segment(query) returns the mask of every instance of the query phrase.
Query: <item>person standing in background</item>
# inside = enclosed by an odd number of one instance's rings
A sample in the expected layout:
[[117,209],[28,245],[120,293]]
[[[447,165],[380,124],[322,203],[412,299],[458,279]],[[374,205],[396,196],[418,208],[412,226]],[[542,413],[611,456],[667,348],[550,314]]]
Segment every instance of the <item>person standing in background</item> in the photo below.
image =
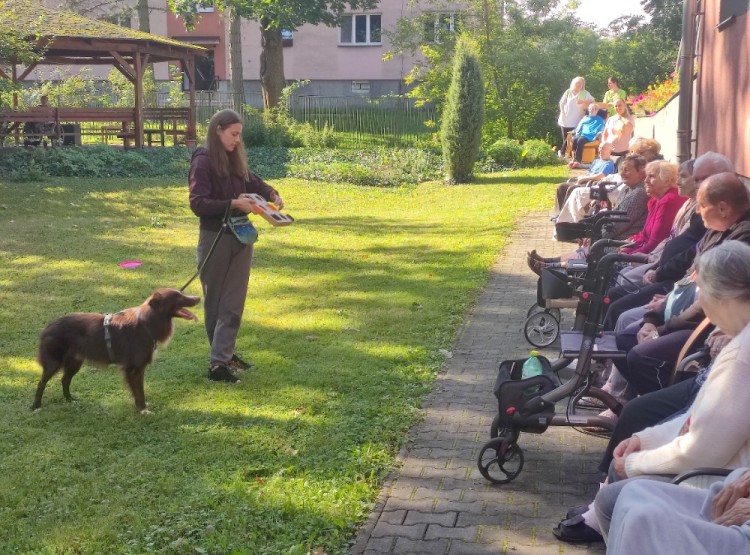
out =
[[620,88],[620,84],[619,79],[615,76],[609,76],[607,83],[608,89],[605,93],[602,102],[598,103],[601,109],[608,112],[598,114],[604,119],[615,114],[615,102],[619,99],[626,101],[626,91]]
[[586,113],[588,107],[594,100],[593,96],[585,89],[585,78],[578,76],[571,81],[569,89],[565,91],[560,99],[559,104],[560,114],[558,120],[558,125],[561,129],[562,139],[561,147],[558,151],[558,156],[563,157],[565,153],[565,146],[567,139],[568,132],[573,131],[577,126]]

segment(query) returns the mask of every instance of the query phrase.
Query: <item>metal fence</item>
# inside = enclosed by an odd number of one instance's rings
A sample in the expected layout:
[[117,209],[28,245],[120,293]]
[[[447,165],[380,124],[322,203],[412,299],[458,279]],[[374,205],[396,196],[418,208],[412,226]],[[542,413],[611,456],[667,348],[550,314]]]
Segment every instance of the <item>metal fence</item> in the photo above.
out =
[[[412,99],[397,97],[385,97],[374,99],[363,97],[294,96],[289,99],[288,112],[299,123],[308,123],[319,132],[328,127],[336,138],[338,144],[345,146],[381,145],[386,146],[416,146],[429,144],[435,131],[436,111],[432,105],[419,105]],[[206,123],[216,111],[227,108],[235,108],[233,92],[211,91],[196,91],[196,118],[198,123]],[[157,93],[155,100],[155,107],[188,106],[187,92],[178,97],[165,93]],[[261,95],[245,95],[244,109],[255,110],[254,106],[262,105]]]
[[414,100],[401,97],[385,97],[377,99],[350,97],[296,96],[290,100],[289,112],[297,121],[311,124],[316,130],[321,130],[326,126],[331,129],[339,141],[354,146],[378,144],[388,146],[415,146],[430,142],[435,128],[436,113],[434,107],[430,105],[417,106]]

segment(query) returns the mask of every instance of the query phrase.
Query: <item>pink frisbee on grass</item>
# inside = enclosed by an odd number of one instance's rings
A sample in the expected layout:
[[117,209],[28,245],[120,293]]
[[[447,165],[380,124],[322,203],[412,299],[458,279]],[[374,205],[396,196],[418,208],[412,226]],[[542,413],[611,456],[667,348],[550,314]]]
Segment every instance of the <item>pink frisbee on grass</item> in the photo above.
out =
[[137,268],[143,264],[140,260],[127,260],[119,263],[119,267],[126,269],[132,269]]

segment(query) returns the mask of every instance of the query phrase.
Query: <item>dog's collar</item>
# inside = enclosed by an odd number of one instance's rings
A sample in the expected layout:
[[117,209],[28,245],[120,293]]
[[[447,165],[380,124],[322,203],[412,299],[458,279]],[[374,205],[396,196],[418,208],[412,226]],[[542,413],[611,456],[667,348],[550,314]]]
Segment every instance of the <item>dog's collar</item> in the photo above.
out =
[[103,323],[106,348],[110,361],[114,361],[115,360],[112,348],[112,341],[111,337],[110,326],[113,316],[110,312],[104,315],[104,321]]

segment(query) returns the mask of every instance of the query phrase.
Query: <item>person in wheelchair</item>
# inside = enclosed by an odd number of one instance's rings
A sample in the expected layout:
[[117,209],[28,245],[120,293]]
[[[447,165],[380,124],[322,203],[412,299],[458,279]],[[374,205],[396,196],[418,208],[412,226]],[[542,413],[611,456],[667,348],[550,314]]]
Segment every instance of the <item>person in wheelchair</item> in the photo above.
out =
[[[578,187],[571,192],[557,217],[557,223],[580,221],[584,217],[590,212],[592,201],[591,194],[593,189],[589,187]],[[637,138],[632,141],[628,155],[636,155],[644,157],[649,162],[663,158],[660,153],[661,146],[655,139]],[[607,177],[606,181],[612,183],[607,187],[609,203],[616,205],[627,188],[622,182],[621,174],[613,174]],[[620,158],[618,164],[620,168],[624,158]]]
[[750,388],[746,387],[750,381],[750,246],[738,241],[728,241],[700,255],[696,262],[697,278],[701,293],[701,303],[710,321],[732,338],[719,353],[704,384],[699,390],[688,410],[670,419],[642,430],[622,441],[614,448],[606,484],[597,494],[594,504],[595,514],[587,507],[574,507],[553,531],[560,540],[572,542],[606,541],[613,512],[623,487],[637,479],[669,480],[671,476],[698,466],[736,468],[750,465],[750,429],[745,425],[747,405],[750,401]]
[[[640,231],[643,227],[647,217],[648,205],[648,198],[644,186],[646,159],[640,156],[630,155],[623,161],[620,175],[627,190],[614,208],[618,211],[623,211],[627,213],[628,221],[613,225],[613,239],[624,239]],[[588,251],[588,245],[582,245],[579,249],[561,257],[545,258],[532,251],[527,254],[527,264],[534,273],[540,276],[542,268],[548,265],[555,267],[566,267],[569,260],[585,258]]]
[[577,177],[571,178],[566,182],[558,184],[556,189],[555,210],[555,215],[551,220],[556,221],[561,209],[572,190],[583,185],[590,184],[599,181],[616,172],[614,162],[611,158],[613,147],[611,143],[601,142],[598,149],[599,156],[590,166],[587,173]]

